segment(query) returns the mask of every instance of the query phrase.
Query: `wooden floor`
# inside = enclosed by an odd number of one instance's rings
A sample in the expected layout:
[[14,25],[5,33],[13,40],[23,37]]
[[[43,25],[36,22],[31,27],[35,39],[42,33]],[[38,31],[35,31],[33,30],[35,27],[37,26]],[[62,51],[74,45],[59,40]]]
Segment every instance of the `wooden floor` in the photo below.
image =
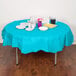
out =
[[0,76],[76,76],[76,45],[73,45],[69,47],[65,47],[63,51],[58,53],[58,57],[57,64],[58,65],[54,66],[54,54],[50,53],[46,53],[42,51],[40,51],[36,53],[32,53],[24,55],[20,53],[20,50],[19,53],[19,64],[20,65],[16,66],[15,61],[15,48],[13,48],[9,46],[7,46],[3,47],[1,43],[0,45]]

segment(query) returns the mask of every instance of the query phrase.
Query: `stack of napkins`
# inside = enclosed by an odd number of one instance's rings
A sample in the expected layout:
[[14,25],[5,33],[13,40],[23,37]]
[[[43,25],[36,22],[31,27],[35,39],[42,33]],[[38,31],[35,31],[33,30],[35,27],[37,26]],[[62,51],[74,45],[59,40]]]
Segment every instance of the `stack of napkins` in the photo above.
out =
[[21,24],[16,26],[17,29],[25,29],[26,24],[25,23],[21,23]]
[[30,23],[21,23],[21,24],[16,26],[17,29],[24,29],[28,31],[31,31],[35,28],[36,24]]
[[45,24],[43,25],[49,28],[53,28],[57,26],[54,24]]

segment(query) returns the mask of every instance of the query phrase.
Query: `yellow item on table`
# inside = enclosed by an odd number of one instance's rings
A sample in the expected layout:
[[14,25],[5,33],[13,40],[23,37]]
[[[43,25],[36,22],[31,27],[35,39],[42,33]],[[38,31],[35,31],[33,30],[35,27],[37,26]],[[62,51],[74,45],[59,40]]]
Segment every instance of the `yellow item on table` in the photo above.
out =
[[45,26],[49,28],[53,28],[57,26],[54,24],[45,24],[42,26]]

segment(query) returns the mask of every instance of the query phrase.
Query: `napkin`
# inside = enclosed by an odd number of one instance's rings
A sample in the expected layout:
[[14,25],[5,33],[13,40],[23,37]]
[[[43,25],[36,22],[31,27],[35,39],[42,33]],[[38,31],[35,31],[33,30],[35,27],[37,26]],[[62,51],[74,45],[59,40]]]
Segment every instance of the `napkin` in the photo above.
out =
[[20,23],[20,25],[17,25],[16,28],[19,29],[24,29],[26,25],[25,23]]
[[58,25],[52,24],[45,24],[42,26],[45,26],[49,28],[53,28],[57,26]]

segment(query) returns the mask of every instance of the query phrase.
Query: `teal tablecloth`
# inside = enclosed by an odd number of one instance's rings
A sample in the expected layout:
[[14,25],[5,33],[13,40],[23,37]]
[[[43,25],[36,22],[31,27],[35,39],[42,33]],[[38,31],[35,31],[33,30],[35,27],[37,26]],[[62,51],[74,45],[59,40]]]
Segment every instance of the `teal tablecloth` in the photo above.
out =
[[70,46],[73,42],[74,38],[73,40],[73,35],[71,30],[67,24],[60,22],[56,22],[57,25],[58,26],[52,29],[50,29],[46,31],[40,31],[37,27],[32,31],[25,31],[24,29],[20,30],[21,29],[16,29],[16,25],[18,25],[23,22],[27,22],[27,20],[18,20],[13,22],[12,22],[6,25],[3,30],[2,33],[3,42],[3,46],[5,46],[10,45],[10,46],[19,48],[21,51],[21,53],[28,54],[26,53],[36,52],[40,50],[42,50],[46,52],[56,53],[63,50],[64,46]]

